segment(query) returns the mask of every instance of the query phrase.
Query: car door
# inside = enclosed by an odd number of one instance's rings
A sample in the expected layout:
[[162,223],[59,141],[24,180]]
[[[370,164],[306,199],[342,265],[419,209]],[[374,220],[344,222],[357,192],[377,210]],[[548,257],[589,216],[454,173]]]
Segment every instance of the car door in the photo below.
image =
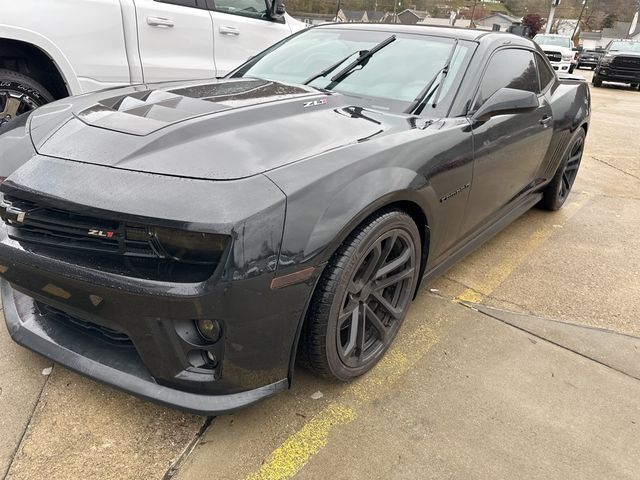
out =
[[212,20],[204,0],[135,0],[140,58],[145,82],[153,82],[190,79],[206,79],[215,77],[215,70]]
[[286,16],[279,19],[270,19],[267,14],[267,8],[264,0],[207,0],[213,21],[215,58],[217,70],[217,76],[223,76],[244,62],[252,56],[291,34],[291,30]]
[[[474,174],[463,231],[469,233],[495,221],[509,211],[534,184],[537,172],[546,155],[553,134],[551,106],[540,92],[536,62],[532,51],[518,48],[505,48],[496,51],[489,60],[478,89],[470,114],[474,144]],[[511,114],[496,115],[485,121],[472,120],[473,114],[490,96],[503,87],[532,91],[538,95],[539,107],[528,111]]]

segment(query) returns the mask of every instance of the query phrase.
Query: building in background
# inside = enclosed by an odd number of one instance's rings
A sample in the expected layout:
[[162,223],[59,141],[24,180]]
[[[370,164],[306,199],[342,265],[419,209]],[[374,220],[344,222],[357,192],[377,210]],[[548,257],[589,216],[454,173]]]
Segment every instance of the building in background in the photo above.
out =
[[[482,29],[493,30],[508,31],[509,27],[519,24],[521,19],[517,18],[501,13],[496,12],[482,18],[475,20],[475,24],[477,28]],[[498,25],[500,27],[495,28],[494,25]]]
[[416,24],[422,22],[426,18],[430,16],[427,11],[423,11],[412,9],[406,9],[401,12],[397,14],[398,19],[398,23],[407,24]]

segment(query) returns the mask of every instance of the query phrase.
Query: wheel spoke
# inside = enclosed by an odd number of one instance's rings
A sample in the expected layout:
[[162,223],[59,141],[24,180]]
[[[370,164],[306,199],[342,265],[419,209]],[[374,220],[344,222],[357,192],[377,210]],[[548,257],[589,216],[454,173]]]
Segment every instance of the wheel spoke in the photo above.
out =
[[565,170],[566,171],[568,172],[577,170],[579,166],[579,163],[577,162],[573,163],[568,163]]
[[375,277],[376,279],[381,278],[399,268],[411,258],[411,252],[409,248],[406,248],[401,255],[387,264],[381,267],[376,273]]
[[379,282],[375,286],[375,290],[383,290],[387,288],[408,278],[411,278],[414,272],[414,268],[411,267],[407,269],[398,273]]
[[341,345],[342,353],[345,357],[349,357],[353,352],[356,347],[358,333],[359,331],[361,315],[361,310],[360,306],[356,303],[356,307],[351,311],[344,314],[344,318],[339,324],[339,329],[345,322],[350,317],[349,332],[349,338],[346,346]]
[[373,292],[372,295],[378,302],[390,315],[396,319],[400,318],[401,314],[401,309],[395,307],[379,292]]
[[6,99],[4,109],[0,114],[0,118],[15,118],[21,105],[21,101],[19,99],[6,95]]
[[387,338],[387,328],[374,311],[366,304],[364,304],[364,318],[369,321],[369,324],[378,332],[378,336],[381,341],[385,342]]

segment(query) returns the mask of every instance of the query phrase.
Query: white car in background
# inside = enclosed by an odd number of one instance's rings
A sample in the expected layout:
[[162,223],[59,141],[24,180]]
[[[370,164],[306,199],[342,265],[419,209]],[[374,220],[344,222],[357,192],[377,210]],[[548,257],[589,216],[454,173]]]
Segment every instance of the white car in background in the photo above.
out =
[[573,48],[571,37],[555,34],[538,34],[533,39],[543,50],[545,54],[551,63],[554,69],[560,72],[572,73],[577,65],[578,51]]
[[224,75],[249,58],[274,43],[305,27],[305,25],[286,14],[281,0],[7,0],[3,5],[0,17],[0,124],[45,103],[61,98],[116,86],[188,79],[210,79]]

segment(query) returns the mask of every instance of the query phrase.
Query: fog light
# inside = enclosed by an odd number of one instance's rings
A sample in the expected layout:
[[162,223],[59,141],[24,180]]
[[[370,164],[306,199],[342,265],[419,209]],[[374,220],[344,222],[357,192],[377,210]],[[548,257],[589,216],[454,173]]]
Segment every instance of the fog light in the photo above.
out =
[[219,322],[215,320],[207,319],[199,319],[196,323],[199,333],[206,339],[215,342],[220,339],[221,332],[221,328]]

